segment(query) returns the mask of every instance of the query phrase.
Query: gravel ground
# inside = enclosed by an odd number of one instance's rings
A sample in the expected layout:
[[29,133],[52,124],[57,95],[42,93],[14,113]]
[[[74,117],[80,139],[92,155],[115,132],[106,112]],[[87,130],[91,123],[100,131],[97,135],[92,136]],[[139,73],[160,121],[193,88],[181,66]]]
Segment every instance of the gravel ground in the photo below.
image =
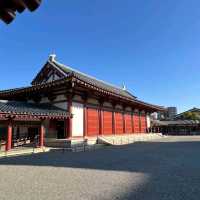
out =
[[69,200],[126,200],[126,199],[135,200],[200,200],[200,137],[195,136],[191,137],[170,137],[152,142],[140,143],[118,147],[108,147],[91,152],[69,153],[54,152],[24,156],[0,159],[0,200]]

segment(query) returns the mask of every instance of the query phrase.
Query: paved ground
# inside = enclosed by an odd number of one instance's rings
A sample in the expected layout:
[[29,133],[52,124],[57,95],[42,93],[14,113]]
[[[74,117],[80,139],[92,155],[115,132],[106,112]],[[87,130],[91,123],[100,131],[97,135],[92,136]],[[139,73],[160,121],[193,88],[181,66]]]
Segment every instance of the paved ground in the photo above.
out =
[[110,200],[115,199],[124,200],[128,199],[133,200],[200,200],[200,137],[170,137],[159,141],[131,145],[120,147],[108,147],[105,149],[100,149],[94,152],[78,153],[67,153],[55,152],[10,158],[0,159],[0,199],[3,200],[60,200]]

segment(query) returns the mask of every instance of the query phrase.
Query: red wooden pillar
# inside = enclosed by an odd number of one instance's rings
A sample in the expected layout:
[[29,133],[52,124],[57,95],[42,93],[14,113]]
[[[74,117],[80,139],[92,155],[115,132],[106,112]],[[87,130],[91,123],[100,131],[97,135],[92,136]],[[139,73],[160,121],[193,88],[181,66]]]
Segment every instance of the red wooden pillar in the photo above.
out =
[[126,131],[126,123],[125,112],[123,112],[123,132],[125,135]]
[[87,120],[88,122],[87,117],[87,106],[88,105],[84,104],[84,137],[87,136],[87,128],[88,130],[87,125]]
[[68,110],[70,117],[68,119],[68,131],[67,138],[71,138],[72,136],[72,116],[73,118],[72,113],[72,97],[70,96],[68,96]]
[[99,127],[100,135],[103,135],[103,112],[102,107],[100,107],[99,114]]
[[125,135],[126,131],[126,125],[125,112],[126,108],[127,107],[123,106],[123,111],[122,115],[123,121],[123,132]]
[[40,132],[40,136],[39,147],[44,147],[44,143],[45,129],[44,124],[45,123],[41,122]]
[[99,135],[103,135],[103,106],[104,100],[100,99],[102,100],[99,100]]
[[147,119],[148,113],[145,113],[145,117],[146,127],[146,133],[149,133],[149,129]]
[[142,133],[141,120],[141,112],[139,110],[139,133]]
[[113,129],[112,127],[113,131],[113,134],[116,134],[116,124],[115,111],[113,111],[112,114],[112,123]]
[[132,133],[134,133],[134,113],[132,113],[131,116],[132,128]]
[[112,104],[112,132],[114,136],[116,133],[116,111],[115,113],[116,104],[114,101]]
[[7,151],[11,150],[12,146],[12,128],[13,130],[12,125],[12,121],[9,120],[8,124],[7,135],[6,152]]

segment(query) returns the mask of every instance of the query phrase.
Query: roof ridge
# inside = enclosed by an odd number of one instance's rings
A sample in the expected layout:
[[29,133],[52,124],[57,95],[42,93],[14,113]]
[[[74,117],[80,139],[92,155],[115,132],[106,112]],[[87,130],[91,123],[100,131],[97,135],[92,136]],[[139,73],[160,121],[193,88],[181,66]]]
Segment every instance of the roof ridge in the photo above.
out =
[[59,67],[63,67],[67,69],[67,68],[71,70],[72,71],[79,73],[82,75],[83,75],[96,80],[108,85],[117,89],[119,89],[123,91],[127,92],[133,96],[134,97],[136,97],[127,90],[123,90],[123,88],[121,88],[118,86],[113,84],[106,81],[104,81],[88,74],[82,72],[73,68],[72,67],[61,63],[55,60],[53,61],[49,61],[51,62],[58,65],[58,67],[61,66]]

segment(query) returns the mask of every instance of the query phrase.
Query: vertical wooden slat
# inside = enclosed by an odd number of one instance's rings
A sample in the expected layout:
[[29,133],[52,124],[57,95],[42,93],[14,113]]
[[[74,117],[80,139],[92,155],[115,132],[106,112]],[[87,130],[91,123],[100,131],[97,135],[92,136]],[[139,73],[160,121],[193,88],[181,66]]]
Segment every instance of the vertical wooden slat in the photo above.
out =
[[87,111],[87,136],[98,136],[100,132],[100,118],[98,109],[88,108]]
[[104,111],[103,114],[103,134],[106,135],[112,135],[113,131],[113,122],[112,117],[113,119],[112,114],[113,116],[112,112],[108,111]]
[[122,113],[117,112],[115,115],[116,121],[116,134],[123,134],[124,132],[123,125],[124,125],[123,121],[123,117]]
[[116,134],[116,122],[115,115],[115,111],[112,112],[113,118],[112,119],[113,123],[112,121],[113,130],[113,134]]

